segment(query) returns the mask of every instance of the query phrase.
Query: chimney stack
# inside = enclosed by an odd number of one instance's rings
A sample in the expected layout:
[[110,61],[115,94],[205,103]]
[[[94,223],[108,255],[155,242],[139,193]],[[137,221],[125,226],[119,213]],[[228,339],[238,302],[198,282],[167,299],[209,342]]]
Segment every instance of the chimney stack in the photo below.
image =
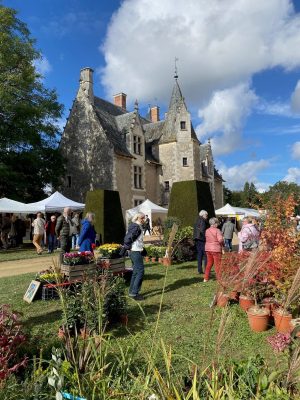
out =
[[81,69],[80,74],[80,81],[79,79],[80,84],[79,91],[78,95],[87,99],[93,104],[94,103],[93,84],[93,72],[94,72],[92,68],[86,67],[88,68],[85,68]]
[[127,95],[123,93],[120,93],[113,96],[114,100],[114,105],[118,106],[119,107],[124,111],[126,111],[126,99]]
[[153,106],[155,107],[151,107],[150,112],[151,123],[152,122],[156,122],[160,121],[159,111],[159,107],[157,106]]

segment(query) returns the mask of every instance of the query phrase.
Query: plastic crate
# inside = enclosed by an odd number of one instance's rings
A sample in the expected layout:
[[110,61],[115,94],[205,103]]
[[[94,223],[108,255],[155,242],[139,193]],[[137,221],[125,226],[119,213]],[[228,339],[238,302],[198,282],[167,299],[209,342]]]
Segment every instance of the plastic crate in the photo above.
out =
[[45,300],[58,299],[59,297],[59,296],[55,285],[49,284],[45,285],[43,285],[42,290],[42,300],[47,301]]

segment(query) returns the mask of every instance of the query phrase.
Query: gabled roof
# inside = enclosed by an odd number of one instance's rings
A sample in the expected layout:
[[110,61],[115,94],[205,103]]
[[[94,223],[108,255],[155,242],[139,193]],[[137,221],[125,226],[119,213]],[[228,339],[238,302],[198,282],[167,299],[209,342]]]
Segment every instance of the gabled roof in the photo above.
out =
[[143,126],[145,133],[145,138],[146,142],[152,142],[160,139],[161,135],[162,135],[162,131],[165,121],[157,121],[159,122],[147,123],[143,125]]
[[[118,116],[121,124],[121,116],[127,121],[129,117],[125,117],[128,113],[120,108],[102,99],[95,97],[94,100],[94,109],[101,125],[105,131],[107,137],[110,142],[113,146],[116,153],[123,156],[128,157],[133,157],[127,148],[125,139],[123,134],[122,136],[122,130],[118,130],[117,118]],[[125,125],[123,123],[123,128]]]

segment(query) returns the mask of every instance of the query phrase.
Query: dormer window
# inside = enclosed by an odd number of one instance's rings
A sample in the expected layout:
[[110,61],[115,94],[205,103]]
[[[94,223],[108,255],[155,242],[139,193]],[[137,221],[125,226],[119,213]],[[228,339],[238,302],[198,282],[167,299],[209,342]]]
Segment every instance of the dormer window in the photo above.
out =
[[182,161],[182,165],[183,167],[187,167],[188,165],[187,158],[185,157],[183,157]]
[[133,150],[134,154],[142,155],[141,150],[141,137],[140,137],[136,135],[134,135],[133,138]]
[[182,130],[186,130],[186,121],[180,121],[180,129]]

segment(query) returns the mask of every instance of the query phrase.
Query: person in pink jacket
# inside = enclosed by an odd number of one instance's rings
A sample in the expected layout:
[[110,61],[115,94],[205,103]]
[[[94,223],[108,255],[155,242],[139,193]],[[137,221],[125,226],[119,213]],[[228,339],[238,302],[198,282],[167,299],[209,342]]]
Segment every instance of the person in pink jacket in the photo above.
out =
[[249,217],[245,217],[242,221],[242,228],[238,235],[239,241],[239,252],[246,251],[250,251],[254,250],[258,248],[260,236],[260,232],[256,226],[256,225],[252,223],[252,219]]
[[218,228],[219,223],[218,219],[213,217],[209,219],[210,228],[207,229],[205,233],[206,239],[205,245],[205,249],[207,257],[207,263],[204,278],[204,282],[208,281],[210,277],[210,272],[213,265],[214,265],[217,279],[218,281],[220,277],[220,272],[222,253],[222,249],[224,245],[224,241],[223,236],[221,232]]

